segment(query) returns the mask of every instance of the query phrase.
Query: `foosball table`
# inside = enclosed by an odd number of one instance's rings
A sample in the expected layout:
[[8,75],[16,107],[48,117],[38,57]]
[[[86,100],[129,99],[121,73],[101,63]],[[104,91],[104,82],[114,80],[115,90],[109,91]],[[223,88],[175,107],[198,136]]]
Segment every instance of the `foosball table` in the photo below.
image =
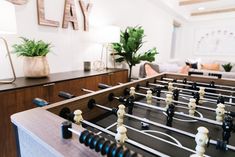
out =
[[35,104],[40,107],[30,110],[12,115],[11,119],[14,125],[19,156],[26,157],[30,156],[39,157],[56,156],[81,157],[102,156],[114,157],[159,156],[166,157],[170,156],[177,157],[200,157],[204,156],[221,157],[235,157],[235,125],[233,120],[235,116],[235,81],[208,77],[179,75],[166,73],[136,81],[111,87],[111,86],[103,84],[98,85],[102,89],[98,91],[92,91],[89,89],[80,89],[88,93],[85,95],[76,97],[76,93],[66,93],[66,91],[61,91],[58,95],[66,100],[54,104],[50,104],[38,98],[34,99]]

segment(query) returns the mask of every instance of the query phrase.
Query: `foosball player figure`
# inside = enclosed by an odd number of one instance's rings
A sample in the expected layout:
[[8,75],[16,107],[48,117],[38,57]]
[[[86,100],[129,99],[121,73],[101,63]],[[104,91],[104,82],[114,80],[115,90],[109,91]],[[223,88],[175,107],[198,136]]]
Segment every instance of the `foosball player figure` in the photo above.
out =
[[199,105],[200,98],[200,94],[197,92],[195,92],[193,96],[193,97],[196,101],[196,104]]
[[224,104],[225,102],[225,98],[224,97],[220,95],[217,100],[217,104],[221,103]]
[[223,138],[223,142],[227,144],[229,144],[229,139],[231,136],[231,132],[235,130],[234,129],[233,120],[231,116],[226,116],[224,119],[222,126],[223,130],[222,136]]
[[115,135],[115,139],[117,143],[123,145],[127,139],[128,139],[126,133],[127,133],[127,129],[123,126],[125,125],[123,125],[117,128],[117,134]]
[[195,82],[193,83],[192,84],[192,88],[193,90],[197,90],[197,83]]
[[118,108],[119,108],[117,112],[117,118],[118,116],[117,123],[117,128],[123,125],[125,112],[125,106],[123,105],[119,105]]
[[196,109],[195,111],[196,107],[196,100],[192,98],[190,98],[190,101],[188,105],[189,111],[189,115],[194,116]]
[[176,101],[178,101],[179,95],[179,89],[175,89],[171,92],[173,92],[173,99]]
[[155,90],[156,94],[156,96],[159,97],[161,97],[161,92],[162,88],[161,87],[157,87],[155,88],[156,92]]
[[224,118],[225,110],[225,105],[221,103],[219,103],[218,105],[217,103],[216,114],[216,121],[221,122],[223,122]]
[[81,121],[83,120],[82,113],[82,111],[80,110],[75,110],[74,113],[74,120],[76,124],[81,125]]
[[146,96],[147,104],[152,104],[152,96],[153,98],[152,91],[150,90],[148,90]]
[[184,78],[183,80],[183,84],[187,84],[187,78]]
[[172,127],[172,125],[174,114],[175,106],[173,104],[169,104],[169,106],[166,112],[167,114],[167,121],[166,125]]
[[203,157],[205,152],[205,148],[207,145],[209,141],[208,134],[209,132],[207,128],[203,127],[200,127],[196,130],[198,130],[198,132],[195,137],[196,145],[197,143],[196,148],[196,154],[191,155],[190,157]]
[[205,94],[205,87],[200,87],[198,92],[200,97],[199,102],[199,104],[202,104],[203,103],[203,99]]
[[131,87],[130,90],[129,94],[131,97],[135,97],[135,92],[136,94],[135,90],[135,87]]
[[128,107],[128,114],[133,114],[134,102],[134,98],[135,97],[131,96],[125,100],[125,106]]
[[168,84],[168,91],[171,92],[173,91],[174,87],[173,88],[173,84],[174,83],[170,82]]
[[166,107],[164,108],[168,109],[170,104],[171,104],[173,99],[172,96],[173,98],[172,94],[167,94],[166,97],[165,101],[166,105]]

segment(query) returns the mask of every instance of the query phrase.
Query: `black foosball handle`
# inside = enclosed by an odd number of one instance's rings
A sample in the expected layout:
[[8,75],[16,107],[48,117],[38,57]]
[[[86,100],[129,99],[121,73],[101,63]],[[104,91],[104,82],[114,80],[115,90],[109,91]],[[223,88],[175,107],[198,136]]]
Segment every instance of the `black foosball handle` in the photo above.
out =
[[214,76],[218,78],[219,79],[223,78],[222,77],[222,74],[214,73],[210,73],[208,75],[210,76]]
[[98,86],[99,89],[105,89],[113,87],[106,84],[100,83],[99,83]]
[[81,143],[90,148],[91,149],[95,149],[96,152],[101,152],[102,155],[107,155],[107,157],[114,157],[118,156],[127,157],[136,157],[139,155],[136,153],[134,153],[129,150],[130,149],[125,149],[121,146],[116,144],[117,143],[112,143],[112,142],[100,136],[93,134],[93,133],[86,130],[82,132],[79,138],[80,143]]
[[188,76],[195,75],[203,75],[203,72],[201,72],[189,71],[188,74]]
[[70,99],[76,97],[76,96],[69,93],[68,92],[60,91],[58,95],[60,97],[66,99]]
[[[120,145],[115,144],[117,143],[112,143],[111,141],[106,139],[87,130],[84,131],[79,134],[79,141],[82,145],[83,144],[93,150],[93,148],[96,152],[100,152],[104,157],[105,155],[108,157],[136,157],[141,156],[136,153],[131,151],[128,149],[124,148]],[[68,121],[66,121],[62,123],[61,128],[62,138],[67,139],[72,138],[72,132],[68,129],[71,128],[72,128],[72,122]]]
[[37,107],[41,107],[49,105],[49,101],[48,103],[46,100],[39,98],[34,98],[33,101],[33,105],[34,103]]

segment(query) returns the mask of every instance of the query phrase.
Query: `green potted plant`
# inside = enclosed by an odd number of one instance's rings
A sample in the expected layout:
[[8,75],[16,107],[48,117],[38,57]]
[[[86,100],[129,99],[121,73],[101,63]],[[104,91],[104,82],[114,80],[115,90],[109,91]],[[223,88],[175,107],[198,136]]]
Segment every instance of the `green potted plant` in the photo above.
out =
[[50,52],[51,46],[52,45],[41,40],[37,41],[33,40],[26,39],[28,38],[21,37],[22,41],[22,43],[13,45],[14,50],[13,52],[18,56],[22,56],[24,57],[23,66],[25,76],[28,77],[33,78],[44,77],[48,76],[50,70],[49,69],[48,60],[47,62],[46,55]]
[[139,50],[143,45],[143,38],[145,37],[144,33],[144,29],[140,26],[135,26],[137,27],[128,27],[124,30],[126,31],[121,31],[120,38],[120,43],[113,43],[113,48],[115,51],[114,55],[118,57],[114,60],[117,62],[121,62],[125,61],[128,64],[129,68],[129,82],[131,79],[132,73],[132,69],[135,65],[140,63],[142,61],[147,61],[151,62],[155,60],[155,55],[159,52],[157,52],[156,48],[153,48],[141,54],[142,53],[137,53]]
[[230,72],[233,67],[231,63],[226,63],[228,64],[223,64],[222,66],[226,72]]

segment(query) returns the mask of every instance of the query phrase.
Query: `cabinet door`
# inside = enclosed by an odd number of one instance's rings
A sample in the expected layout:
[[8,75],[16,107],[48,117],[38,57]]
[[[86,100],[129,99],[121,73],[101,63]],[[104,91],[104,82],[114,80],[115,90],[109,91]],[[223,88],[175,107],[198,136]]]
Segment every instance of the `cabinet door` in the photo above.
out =
[[81,95],[86,94],[86,92],[83,92],[81,89],[85,87],[85,78],[80,78],[82,79],[71,80],[55,83],[54,85],[49,87],[49,91],[50,103],[54,103],[59,101],[63,101],[64,99],[59,97],[58,95],[60,91],[62,91],[67,92],[76,96],[80,96]]
[[128,82],[128,71],[126,70],[122,70],[124,71],[113,72],[115,73],[110,73],[110,85],[114,86],[118,84],[119,83],[124,83]]
[[1,92],[0,93],[1,106],[0,115],[0,128],[1,126],[0,133],[0,156],[3,157],[15,157],[16,155],[16,148],[14,132],[11,121],[10,120],[10,116],[15,113],[34,108],[35,106],[32,102],[33,98],[38,97],[42,98],[43,99],[48,100],[47,94],[48,94],[46,87],[38,86],[36,87],[25,88],[13,91]]

